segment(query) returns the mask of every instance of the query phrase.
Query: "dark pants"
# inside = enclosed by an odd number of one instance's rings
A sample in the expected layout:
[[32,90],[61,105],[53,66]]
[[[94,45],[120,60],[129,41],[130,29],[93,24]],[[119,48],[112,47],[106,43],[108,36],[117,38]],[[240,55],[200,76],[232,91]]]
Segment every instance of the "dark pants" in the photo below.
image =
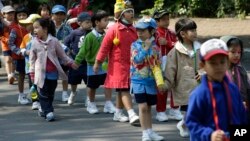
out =
[[57,86],[57,80],[51,80],[45,79],[44,85],[43,88],[39,88],[40,92],[39,93],[39,99],[41,106],[42,110],[46,116],[49,112],[53,112],[54,111],[53,104],[55,90]]

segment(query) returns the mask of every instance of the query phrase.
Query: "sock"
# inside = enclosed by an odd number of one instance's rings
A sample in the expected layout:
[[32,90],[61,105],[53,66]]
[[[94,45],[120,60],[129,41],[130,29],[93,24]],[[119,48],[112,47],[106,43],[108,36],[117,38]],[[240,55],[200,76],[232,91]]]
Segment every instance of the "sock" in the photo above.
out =
[[148,134],[151,134],[153,132],[152,128],[148,128],[147,130]]
[[127,111],[130,118],[132,116],[135,115],[135,113],[133,109],[130,109]]
[[143,137],[145,135],[148,135],[148,131],[147,130],[143,130],[142,133]]

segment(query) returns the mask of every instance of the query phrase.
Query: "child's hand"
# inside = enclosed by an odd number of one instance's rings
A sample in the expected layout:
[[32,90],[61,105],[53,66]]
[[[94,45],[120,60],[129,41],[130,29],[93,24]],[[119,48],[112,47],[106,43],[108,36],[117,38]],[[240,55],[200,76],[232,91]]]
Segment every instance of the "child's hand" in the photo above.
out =
[[145,44],[144,49],[146,51],[149,49],[152,43],[150,40],[151,39],[146,39],[144,43]]
[[166,93],[167,91],[167,86],[165,85],[158,87],[159,92],[162,93]]
[[79,67],[80,66],[75,63],[74,63],[70,66],[75,70],[77,70]]
[[97,63],[95,63],[93,67],[93,70],[95,74],[97,74],[99,69],[99,64]]
[[197,81],[198,83],[201,79],[201,75],[198,74],[198,72],[195,76],[195,78]]
[[224,131],[220,130],[218,130],[214,131],[211,135],[211,141],[223,141],[225,137],[225,135]]
[[161,37],[158,39],[159,44],[162,45],[166,45],[167,44],[167,40],[165,38]]
[[31,54],[30,53],[29,49],[28,51],[27,49],[25,53],[27,54],[25,55],[27,55]]

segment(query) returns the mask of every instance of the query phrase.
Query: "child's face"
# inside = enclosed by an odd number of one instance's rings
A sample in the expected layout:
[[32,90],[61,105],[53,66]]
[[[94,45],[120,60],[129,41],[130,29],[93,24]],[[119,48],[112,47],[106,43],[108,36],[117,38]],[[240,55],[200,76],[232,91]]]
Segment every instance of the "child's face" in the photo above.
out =
[[23,20],[27,18],[28,16],[26,13],[22,12],[20,13],[19,14],[18,12],[17,17],[18,22],[19,20]]
[[168,28],[170,22],[169,17],[169,15],[163,15],[159,20],[158,22],[157,20],[157,23],[158,27],[167,28]]
[[43,28],[37,20],[36,23],[35,21],[33,25],[34,31],[34,35],[38,37],[37,38],[41,39],[45,39],[45,36],[47,36],[47,29],[43,29]]
[[96,21],[96,27],[103,30],[106,29],[107,25],[108,25],[109,21],[108,17],[106,17],[102,18],[100,21]]
[[62,23],[66,17],[65,13],[61,12],[57,12],[59,13],[52,14],[52,17],[54,21],[58,23]]
[[92,24],[91,20],[87,20],[80,22],[80,27],[85,30],[91,30],[92,26]]
[[129,11],[125,11],[122,16],[124,17],[122,18],[125,18],[131,25],[133,23],[134,17],[134,11],[132,10],[127,10]]
[[217,81],[221,82],[222,81],[224,76],[225,76],[225,72],[227,71],[228,67],[228,56],[223,55],[219,54],[217,55],[215,55],[210,58],[210,59],[206,61],[201,63],[201,67],[203,67],[207,74],[209,80],[213,81]]
[[148,29],[136,29],[139,40],[140,38],[143,42],[144,41],[147,39],[151,38],[152,35],[151,34]]
[[46,18],[50,18],[50,11],[48,9],[44,8],[42,8],[41,13],[40,12],[41,17]]
[[191,30],[181,31],[182,32],[181,35],[183,39],[184,42],[194,42],[197,38],[197,33],[196,29],[189,29]]
[[231,45],[229,49],[229,53],[228,56],[229,54],[229,59],[230,63],[237,64],[240,62],[241,54],[242,50],[241,52],[241,46],[239,45]]
[[7,21],[11,22],[14,21],[15,17],[15,12],[10,12],[8,13],[4,13],[4,17],[5,17]]

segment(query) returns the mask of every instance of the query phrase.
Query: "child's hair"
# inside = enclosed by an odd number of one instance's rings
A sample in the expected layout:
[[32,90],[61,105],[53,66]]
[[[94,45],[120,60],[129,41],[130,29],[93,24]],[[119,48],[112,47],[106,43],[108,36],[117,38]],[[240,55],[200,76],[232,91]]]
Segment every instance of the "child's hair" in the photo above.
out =
[[180,19],[176,22],[175,27],[176,34],[178,38],[181,42],[183,42],[183,38],[182,38],[180,33],[181,31],[185,31],[190,30],[198,28],[197,27],[196,23],[192,20],[187,18],[182,18]]
[[48,18],[39,18],[41,19],[37,19],[36,22],[38,22],[41,26],[43,29],[47,29],[48,34],[51,34],[52,36],[56,36],[56,30],[54,22]]
[[169,15],[169,12],[168,11],[164,9],[162,9],[154,11],[153,16],[154,20],[155,19],[158,23],[162,17],[166,15],[170,16]]
[[241,58],[243,54],[243,45],[242,41],[238,38],[234,38],[230,39],[227,43],[227,45],[229,49],[234,45],[239,45],[241,49]]
[[103,10],[98,10],[92,17],[91,19],[93,27],[96,27],[95,21],[101,21],[101,19],[109,16],[107,12]]
[[51,8],[48,3],[44,2],[40,4],[37,11],[38,14],[41,15],[41,11],[44,9],[48,9],[48,10],[51,15]]
[[17,14],[22,13],[26,13],[28,17],[29,13],[29,9],[25,6],[21,5],[20,6],[16,8],[15,14],[15,18],[17,18]]

